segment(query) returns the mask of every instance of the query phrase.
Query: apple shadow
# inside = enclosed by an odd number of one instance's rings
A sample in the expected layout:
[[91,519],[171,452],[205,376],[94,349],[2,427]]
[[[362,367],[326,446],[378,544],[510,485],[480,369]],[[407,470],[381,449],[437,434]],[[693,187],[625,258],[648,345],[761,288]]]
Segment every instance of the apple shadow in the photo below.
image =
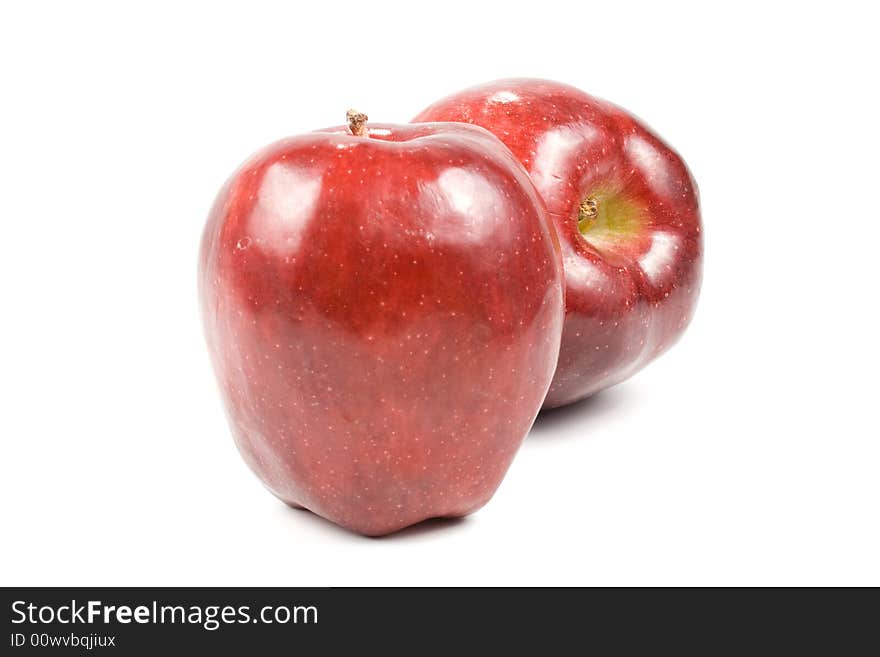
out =
[[407,540],[413,538],[433,534],[442,533],[451,533],[459,530],[464,526],[470,524],[470,517],[432,517],[388,535],[375,537],[367,537],[371,540],[384,542],[388,541],[392,542],[400,540]]
[[595,394],[583,400],[557,408],[542,410],[537,417],[527,439],[545,440],[571,434],[559,431],[563,426],[577,426],[579,430],[589,427],[615,414],[622,412],[624,408],[634,406],[635,395],[632,387],[619,385]]
[[382,542],[406,540],[444,532],[450,533],[470,523],[469,517],[435,517],[429,518],[390,534],[378,536],[365,536],[345,528],[303,507],[296,507],[282,502],[282,506],[297,517],[320,525],[328,531],[340,537],[347,537],[353,540]]

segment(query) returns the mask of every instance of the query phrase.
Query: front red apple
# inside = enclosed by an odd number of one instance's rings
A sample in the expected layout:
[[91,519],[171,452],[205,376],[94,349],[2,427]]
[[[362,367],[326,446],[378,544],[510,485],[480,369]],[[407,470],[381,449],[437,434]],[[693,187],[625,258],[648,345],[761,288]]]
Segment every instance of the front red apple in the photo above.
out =
[[546,203],[562,244],[566,286],[566,318],[558,368],[544,406],[559,406],[581,399],[626,379],[672,345],[684,331],[692,316],[700,287],[702,253],[700,213],[696,186],[683,160],[643,124],[623,110],[566,85],[543,80],[502,80],[469,89],[435,103],[416,117],[415,121],[457,121],[483,126],[500,138],[526,167]]
[[562,268],[559,248],[540,199],[524,169],[491,133],[461,124],[373,125],[365,129],[356,114],[350,128],[336,128],[295,137],[274,144],[247,161],[222,188],[205,227],[200,256],[200,291],[207,341],[236,443],[250,467],[276,496],[362,534],[383,535],[430,517],[466,515],[484,504],[493,494],[536,415],[550,383],[558,355],[563,318]]

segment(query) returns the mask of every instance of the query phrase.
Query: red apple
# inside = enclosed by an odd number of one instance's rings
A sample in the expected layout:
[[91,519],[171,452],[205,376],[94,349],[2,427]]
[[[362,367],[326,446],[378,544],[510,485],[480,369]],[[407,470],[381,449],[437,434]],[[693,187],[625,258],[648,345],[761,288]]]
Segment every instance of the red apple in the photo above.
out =
[[466,515],[486,503],[495,491],[541,406],[557,361],[564,314],[561,254],[542,202],[523,167],[495,137],[483,129],[460,124],[364,125],[363,115],[351,114],[349,127],[332,128],[283,140],[261,151],[245,163],[222,188],[207,221],[201,246],[199,280],[205,332],[235,441],[248,465],[276,497],[365,535],[382,535],[430,517]]
[[628,378],[676,342],[691,320],[700,288],[702,260],[701,219],[696,185],[681,157],[630,113],[567,85],[543,80],[515,79],[497,81],[463,91],[433,104],[417,116],[414,121],[456,121],[483,126],[500,138],[526,167],[546,203],[562,244],[566,290],[566,315],[559,364],[544,405],[551,408],[579,400]]

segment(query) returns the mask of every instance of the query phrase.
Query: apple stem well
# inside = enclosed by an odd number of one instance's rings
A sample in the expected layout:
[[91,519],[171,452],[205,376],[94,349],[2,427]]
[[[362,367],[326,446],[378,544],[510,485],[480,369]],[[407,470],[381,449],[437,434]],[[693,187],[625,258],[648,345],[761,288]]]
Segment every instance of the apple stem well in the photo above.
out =
[[362,137],[367,136],[368,132],[366,127],[366,123],[369,117],[363,113],[353,109],[349,109],[346,113],[347,122],[352,135]]
[[645,208],[635,201],[629,199],[617,192],[599,188],[578,205],[577,226],[581,235],[592,243],[609,243],[627,239],[637,234],[646,221]]

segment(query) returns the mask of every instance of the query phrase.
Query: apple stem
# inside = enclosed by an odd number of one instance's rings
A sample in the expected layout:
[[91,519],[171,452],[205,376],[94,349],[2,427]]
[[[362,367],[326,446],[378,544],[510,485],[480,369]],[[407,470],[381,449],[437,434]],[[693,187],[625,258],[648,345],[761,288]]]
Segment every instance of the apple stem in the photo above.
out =
[[598,205],[595,199],[591,197],[584,200],[579,207],[579,220],[594,218],[598,215]]
[[594,224],[598,215],[598,203],[594,198],[590,197],[581,202],[579,207],[578,218],[578,228],[582,234],[585,234]]
[[366,114],[350,108],[346,113],[346,118],[348,122],[348,126],[352,134],[352,135],[361,137],[368,135],[366,124],[368,117]]

